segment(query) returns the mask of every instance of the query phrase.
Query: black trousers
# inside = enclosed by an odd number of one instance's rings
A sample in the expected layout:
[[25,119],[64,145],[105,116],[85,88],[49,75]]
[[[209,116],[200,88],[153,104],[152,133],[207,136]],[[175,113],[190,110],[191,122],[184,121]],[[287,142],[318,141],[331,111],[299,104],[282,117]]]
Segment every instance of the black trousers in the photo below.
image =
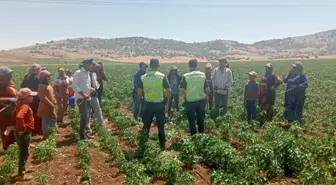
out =
[[179,111],[179,94],[172,94],[170,100],[168,107],[168,112],[169,116],[171,113],[171,109],[173,105],[177,112]]
[[29,150],[30,142],[32,134],[32,131],[26,131],[21,135],[19,135],[18,131],[15,131],[15,135],[16,141],[19,147],[19,157],[18,174],[21,175],[22,175],[24,170],[25,170],[28,157],[29,157]]

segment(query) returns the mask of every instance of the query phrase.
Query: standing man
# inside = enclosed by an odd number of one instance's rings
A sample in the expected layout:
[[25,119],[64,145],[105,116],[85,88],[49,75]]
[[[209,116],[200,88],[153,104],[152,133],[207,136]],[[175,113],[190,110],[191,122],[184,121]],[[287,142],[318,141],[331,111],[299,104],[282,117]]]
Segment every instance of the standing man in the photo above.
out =
[[[139,87],[137,86],[140,84],[141,80],[141,76],[145,74],[148,67],[146,63],[145,65],[145,62],[140,62],[139,65],[139,70],[134,74],[133,81],[134,86],[133,93],[133,102],[134,106],[133,113],[134,114],[133,116],[134,120],[138,120],[139,112],[141,117],[142,117],[143,107],[142,108],[143,103],[142,96],[140,100],[138,97],[138,92],[137,92]],[[138,111],[140,111],[140,107],[142,107],[141,110],[141,112]]]
[[[263,77],[261,78],[260,83],[260,84],[259,105],[261,109],[262,110],[266,112],[266,117],[267,121],[272,122],[272,120],[274,112],[274,108],[276,97],[276,89],[282,84],[282,80],[277,76],[279,75],[274,74],[274,65],[270,63],[269,63],[265,65],[265,73]],[[262,121],[260,126],[262,127],[264,121]]]
[[198,62],[195,58],[189,61],[189,68],[190,72],[183,75],[183,79],[181,83],[181,91],[185,97],[187,102],[186,105],[187,110],[187,114],[190,130],[191,136],[197,133],[196,129],[195,120],[195,115],[197,119],[198,131],[200,133],[204,133],[205,105],[206,94],[209,95],[210,93],[210,89],[206,80],[205,73],[201,72],[197,70]]
[[172,115],[171,114],[171,110],[173,102],[174,102],[174,107],[176,110],[177,113],[179,110],[179,88],[181,80],[181,76],[179,75],[177,66],[172,66],[169,71],[168,75],[167,76],[168,81],[171,87],[171,97],[170,102],[168,108],[168,116]]
[[223,107],[223,112],[226,113],[228,105],[229,93],[229,91],[233,83],[233,79],[231,70],[230,69],[226,67],[228,63],[227,59],[223,58],[219,60],[219,67],[215,68],[212,74],[212,84],[214,89],[215,95],[215,117],[217,118],[220,114],[220,105],[224,106]]
[[213,106],[213,93],[212,76],[212,71],[213,69],[211,64],[209,63],[208,62],[205,66],[205,70],[206,80],[208,84],[210,89],[210,93],[207,99],[206,105],[207,103],[209,110],[212,110]]
[[[153,120],[154,114],[156,119],[156,123],[158,127],[158,133],[160,144],[161,150],[165,150],[165,140],[166,142],[164,125],[165,123],[165,110],[164,97],[164,93],[166,93],[167,105],[168,107],[169,103],[171,94],[171,89],[168,81],[164,74],[158,71],[160,66],[158,59],[152,58],[150,61],[150,71],[146,74],[142,76],[138,86],[138,99],[141,100],[144,96],[144,101],[145,107],[144,105],[143,120],[143,130],[140,142],[141,151],[144,151],[144,146],[148,139],[150,127]],[[144,95],[143,97],[143,93],[144,91]]]
[[303,66],[301,62],[294,62],[296,63],[292,64],[292,68],[287,77],[284,78],[284,83],[287,83],[287,86],[285,94],[285,108],[284,116],[288,121],[290,123],[294,121],[294,120],[298,120],[301,126],[303,126],[304,122],[303,115],[303,107],[305,102],[306,94],[306,90],[308,87],[308,82],[305,74],[303,74]]
[[90,98],[91,93],[95,91],[92,87],[91,83],[90,72],[92,68],[93,59],[87,59],[82,62],[80,66],[81,66],[80,70],[79,70],[75,72],[73,81],[72,86],[75,92],[75,98],[77,103],[79,107],[80,115],[80,127],[79,131],[80,139],[82,140],[93,139],[93,136],[90,135],[89,130],[90,113],[91,107],[91,96]]

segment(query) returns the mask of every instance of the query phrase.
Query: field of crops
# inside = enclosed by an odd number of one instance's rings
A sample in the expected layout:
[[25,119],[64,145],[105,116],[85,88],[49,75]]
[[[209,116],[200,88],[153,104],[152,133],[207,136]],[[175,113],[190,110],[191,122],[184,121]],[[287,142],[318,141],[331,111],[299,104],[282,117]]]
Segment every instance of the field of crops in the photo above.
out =
[[[23,183],[14,181],[17,166],[16,145],[0,156],[0,184],[58,184],[71,185],[83,182],[89,184],[172,184],[176,185],[193,184],[226,184],[230,185],[273,184],[334,185],[336,172],[336,61],[326,60],[303,61],[309,83],[304,114],[306,124],[301,128],[295,123],[290,127],[283,127],[284,96],[285,84],[280,87],[277,94],[276,107],[276,116],[272,123],[267,123],[262,132],[255,131],[257,123],[248,124],[245,120],[243,102],[243,88],[247,80],[247,72],[253,70],[259,73],[259,78],[263,71],[264,62],[244,63],[232,63],[230,67],[234,73],[236,83],[230,94],[230,104],[228,113],[216,120],[212,120],[207,111],[206,126],[206,134],[190,136],[188,130],[188,124],[183,111],[173,114],[166,126],[166,133],[169,150],[160,152],[156,127],[152,125],[149,143],[143,156],[139,156],[137,152],[142,124],[132,120],[132,100],[133,74],[137,69],[137,64],[105,64],[105,70],[110,80],[105,84],[105,98],[103,104],[103,111],[107,126],[106,128],[95,127],[95,139],[89,143],[79,141],[77,132],[79,125],[78,109],[71,110],[67,117],[67,124],[64,128],[59,127],[48,139],[43,141],[40,137],[34,136],[32,143],[37,147],[31,148],[29,163],[35,171],[30,172],[35,177],[32,181]],[[275,72],[281,77],[286,75],[290,69],[290,62],[275,62]],[[19,84],[26,70],[24,67],[14,67],[14,82]],[[181,73],[187,72],[187,64],[177,64]],[[166,74],[171,64],[163,64],[160,70]],[[58,66],[48,67],[55,74]],[[203,70],[204,63],[199,67]],[[72,64],[69,68],[76,68]]]

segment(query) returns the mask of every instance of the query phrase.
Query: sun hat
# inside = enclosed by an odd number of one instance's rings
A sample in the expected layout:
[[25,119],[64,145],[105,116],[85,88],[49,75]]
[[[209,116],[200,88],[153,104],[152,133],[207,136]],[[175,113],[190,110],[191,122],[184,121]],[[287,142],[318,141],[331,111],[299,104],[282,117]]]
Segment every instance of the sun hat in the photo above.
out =
[[13,73],[13,70],[10,68],[5,66],[1,66],[3,67],[0,67],[0,77],[4,77],[8,75],[9,74]]
[[40,65],[36,63],[35,63],[31,65],[29,69],[32,70],[36,70],[41,69],[41,65]]
[[250,71],[248,74],[252,76],[257,76],[257,73],[254,71]]

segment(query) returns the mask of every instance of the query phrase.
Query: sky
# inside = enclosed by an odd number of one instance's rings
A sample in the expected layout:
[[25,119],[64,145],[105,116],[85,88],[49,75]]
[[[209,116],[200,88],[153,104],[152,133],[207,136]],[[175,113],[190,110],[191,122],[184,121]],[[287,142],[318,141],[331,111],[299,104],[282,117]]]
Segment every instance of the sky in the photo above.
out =
[[230,40],[247,43],[276,38],[305,35],[336,28],[336,0],[231,0],[131,0],[4,0],[0,0],[0,49],[9,49],[26,46],[53,40],[81,37],[93,37],[110,38],[136,36],[141,36],[153,38],[164,38],[180,40],[188,42],[199,42],[219,39]]

